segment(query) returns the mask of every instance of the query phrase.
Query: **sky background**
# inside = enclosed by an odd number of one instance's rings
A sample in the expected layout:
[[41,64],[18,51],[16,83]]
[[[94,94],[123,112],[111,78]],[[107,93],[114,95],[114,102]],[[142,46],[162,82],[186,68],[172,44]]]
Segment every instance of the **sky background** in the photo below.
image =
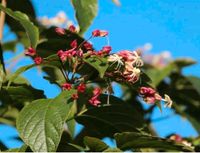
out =
[[[151,53],[158,53],[167,50],[171,52],[173,58],[184,57],[189,57],[193,58],[197,61],[200,61],[200,20],[198,19],[200,15],[200,0],[162,0],[164,1],[156,0],[142,0],[138,1],[134,0],[121,0],[121,6],[119,7],[113,4],[111,0],[99,0],[99,12],[92,25],[86,33],[84,37],[88,38],[94,29],[104,29],[109,31],[110,44],[112,47],[114,52],[125,49],[133,50],[138,47],[142,46],[146,43],[151,43],[153,46]],[[185,136],[197,136],[197,132],[193,128],[185,119],[181,118],[177,115],[173,115],[173,111],[165,108],[162,115],[157,108],[154,112],[152,117],[155,121],[153,125],[162,138],[172,133],[176,133]],[[55,16],[59,11],[63,11],[67,14],[68,18],[76,24],[73,7],[71,5],[69,0],[31,0],[35,8],[37,16],[40,17],[46,16],[51,17]],[[44,90],[46,95],[50,98],[55,97],[60,91],[59,89],[42,79],[42,74],[36,69],[34,69],[23,74],[31,81],[31,84],[35,87]],[[16,130],[12,127],[1,125],[0,128],[0,140],[5,142],[7,146],[12,148],[19,147],[22,143],[13,139],[17,134]],[[184,73],[188,75],[195,75],[200,76],[200,65],[196,64],[195,66],[189,67],[184,70]],[[22,45],[18,45],[16,53],[7,52],[3,56],[7,61],[12,57],[20,53],[23,49]],[[27,58],[22,60],[18,63],[17,67],[32,63],[30,59]],[[171,114],[173,116],[168,119],[160,121],[156,121],[159,118],[166,116]],[[103,40],[94,41],[94,43],[97,47],[101,45]],[[5,39],[13,39],[15,35],[11,35]],[[81,129],[78,125],[77,132]],[[118,96],[120,93],[117,88]],[[8,30],[6,27],[4,31]],[[50,88],[52,90],[45,90]],[[178,126],[174,126],[178,124]]]

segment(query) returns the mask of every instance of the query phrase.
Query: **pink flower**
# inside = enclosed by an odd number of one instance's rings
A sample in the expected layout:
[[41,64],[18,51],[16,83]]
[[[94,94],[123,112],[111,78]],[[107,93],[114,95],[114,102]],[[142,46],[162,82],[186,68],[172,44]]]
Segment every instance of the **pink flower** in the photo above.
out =
[[63,83],[65,84],[61,84],[63,85],[61,86],[63,90],[69,90],[73,87],[72,86],[70,83]]
[[36,54],[36,50],[31,47],[29,47],[25,53],[25,55],[30,56],[35,56]]
[[86,42],[82,45],[86,48],[84,49],[91,50],[92,50],[92,46],[93,47],[91,43],[87,42]]
[[95,97],[92,97],[89,101],[90,104],[94,106],[98,106],[101,102]]
[[103,30],[95,30],[92,32],[92,36],[95,37],[104,37],[108,35],[108,32]]
[[93,90],[93,96],[98,97],[101,93],[102,92],[101,88],[97,87]]
[[74,25],[70,25],[68,28],[68,30],[74,33],[76,32],[76,27]]
[[71,98],[74,100],[77,100],[78,98],[78,94],[72,94]]
[[43,61],[42,57],[37,56],[37,57],[34,58],[34,61],[36,65],[40,65]]
[[67,60],[68,54],[62,50],[59,50],[57,53],[57,54],[61,60],[63,62]]
[[117,54],[122,57],[125,61],[133,61],[133,59],[134,61],[133,52],[126,50],[124,50],[117,53]]
[[94,106],[97,106],[101,103],[98,99],[98,98],[102,91],[100,88],[96,87],[93,91],[93,96],[89,101],[90,104]]
[[76,55],[79,57],[83,57],[83,51],[82,50],[78,50],[77,52],[76,50]]
[[112,47],[110,46],[104,46],[102,49],[103,52],[107,54],[109,54],[112,49]]
[[86,86],[86,85],[82,83],[78,85],[80,86],[77,87],[78,92],[82,92],[81,93],[85,92]]
[[73,48],[77,48],[77,40],[75,40],[71,42],[70,46]]
[[58,27],[56,29],[55,27],[55,32],[59,35],[65,35],[66,34],[65,29]]
[[162,99],[162,97],[153,89],[149,87],[141,87],[139,90],[139,92],[143,98],[145,102],[150,103],[148,104],[152,104],[156,102],[157,101],[161,101]]

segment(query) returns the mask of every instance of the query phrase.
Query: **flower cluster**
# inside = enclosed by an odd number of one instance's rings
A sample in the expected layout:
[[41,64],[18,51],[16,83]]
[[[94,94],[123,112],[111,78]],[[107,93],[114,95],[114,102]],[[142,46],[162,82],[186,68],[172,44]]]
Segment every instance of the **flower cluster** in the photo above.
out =
[[165,107],[167,107],[171,108],[173,102],[172,102],[171,98],[167,95],[165,93],[164,97],[165,95],[164,100],[153,88],[147,87],[142,87],[139,89],[139,93],[142,97],[145,102],[149,104],[154,104],[158,101],[164,101],[165,103]]
[[25,55],[28,56],[30,56],[34,58],[35,65],[36,64],[38,65],[41,64],[43,61],[42,57],[38,56],[36,50],[34,48],[30,47],[25,51]]
[[[141,72],[140,67],[143,66],[143,62],[137,51],[133,51],[133,52],[127,50],[123,50],[115,54],[110,55],[108,58],[108,61],[113,64],[110,65],[112,65],[116,64],[115,70],[116,69],[115,73],[120,73],[122,78],[127,82],[132,83],[134,83],[139,79],[140,75]],[[121,69],[123,67],[122,71],[121,73]]]

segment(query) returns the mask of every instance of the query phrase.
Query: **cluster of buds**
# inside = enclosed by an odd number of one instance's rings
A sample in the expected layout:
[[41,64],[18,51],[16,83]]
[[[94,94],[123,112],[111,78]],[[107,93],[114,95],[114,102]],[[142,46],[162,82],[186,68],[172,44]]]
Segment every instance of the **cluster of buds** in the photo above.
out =
[[165,103],[165,107],[167,107],[171,108],[173,102],[172,102],[171,98],[167,95],[165,94],[164,96],[166,97],[162,98],[153,88],[147,87],[142,87],[139,89],[139,93],[142,97],[145,102],[149,104],[154,104],[158,101],[164,101]]
[[62,62],[64,62],[68,59],[70,59],[75,56],[80,57],[84,56],[83,55],[83,51],[79,48],[78,49],[77,40],[73,40],[75,41],[72,41],[70,45],[72,48],[68,50],[65,51],[61,50],[58,51],[57,54]]
[[[102,92],[101,88],[95,87],[97,88],[94,88],[93,92],[93,96],[89,99],[89,103],[94,106],[97,106],[101,103],[98,98],[99,96]],[[84,83],[80,83],[77,87],[74,88],[78,91],[76,92],[78,93],[72,94],[71,98],[74,100],[77,100],[79,97],[79,93],[84,93],[86,89],[86,85]],[[61,86],[63,90],[68,90],[68,91],[72,89],[73,87],[73,85],[69,83],[63,83],[65,84],[61,84],[63,85]]]
[[[115,70],[116,69],[115,73],[120,73],[121,77],[127,82],[131,83],[135,83],[139,79],[140,75],[141,72],[140,67],[143,66],[143,62],[137,51],[133,51],[133,52],[127,50],[123,50],[115,54],[110,55],[108,58],[108,61],[113,64],[110,65],[112,65],[116,64]],[[122,67],[122,72],[121,70]]]
[[[55,27],[55,32],[59,35],[65,35],[66,34],[66,30],[64,28],[58,27],[56,29]],[[77,32],[76,27],[74,25],[70,25],[68,28],[68,30],[72,32],[73,33]]]
[[[72,97],[71,95],[72,99],[77,100],[79,96],[77,95],[80,93],[84,93],[86,89],[86,85],[84,83],[80,83],[76,88],[77,89],[77,93],[73,94],[72,93]],[[73,88],[72,84],[68,83],[63,83],[65,84],[61,84],[63,85],[61,86],[63,90],[68,90],[68,91],[72,89]]]
[[38,56],[36,50],[34,48],[30,47],[25,51],[25,55],[28,56],[35,58],[34,59],[35,64],[38,65],[42,63],[43,61],[42,57]]

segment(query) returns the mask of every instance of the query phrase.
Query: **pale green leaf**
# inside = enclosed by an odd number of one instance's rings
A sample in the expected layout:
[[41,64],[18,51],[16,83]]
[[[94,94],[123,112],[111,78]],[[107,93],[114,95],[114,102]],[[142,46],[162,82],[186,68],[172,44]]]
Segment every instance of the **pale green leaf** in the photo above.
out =
[[72,3],[75,10],[76,16],[76,18],[79,24],[80,28],[80,34],[83,34],[89,27],[92,23],[97,14],[98,8],[98,1],[96,0],[71,0]]
[[30,21],[27,15],[21,12],[17,11],[12,11],[11,9],[7,8],[6,8],[0,4],[0,9],[3,11],[11,17],[16,20],[20,22],[20,23],[24,28],[30,41],[30,45],[34,48],[36,48],[39,38],[39,31],[37,27]]

